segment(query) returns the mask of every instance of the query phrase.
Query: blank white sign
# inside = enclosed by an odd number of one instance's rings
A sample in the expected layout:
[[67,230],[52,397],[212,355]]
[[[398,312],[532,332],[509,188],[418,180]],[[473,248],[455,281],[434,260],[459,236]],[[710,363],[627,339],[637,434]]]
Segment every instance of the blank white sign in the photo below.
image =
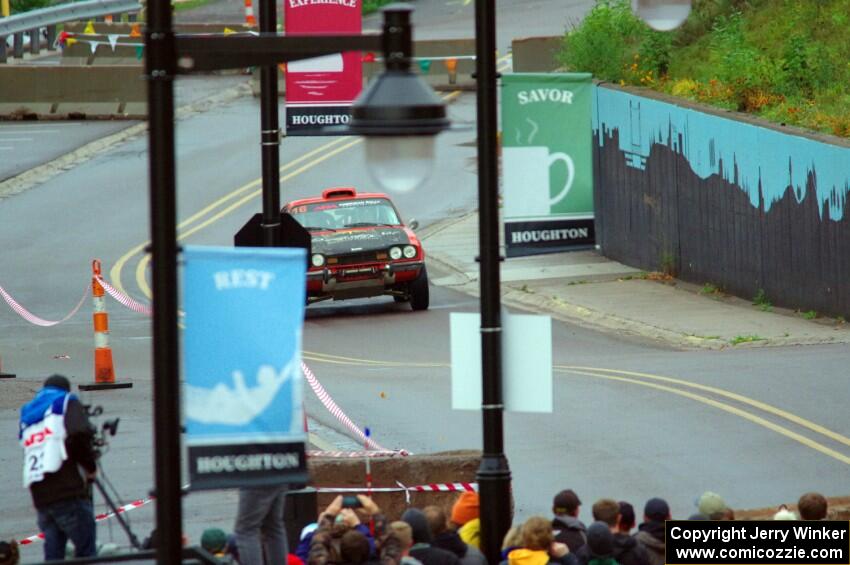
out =
[[[505,410],[515,412],[551,413],[553,408],[552,393],[552,367],[551,320],[549,316],[513,315],[502,311],[503,399]],[[452,408],[458,410],[480,410],[482,402],[482,381],[480,315],[476,313],[451,313],[450,318],[452,386]]]

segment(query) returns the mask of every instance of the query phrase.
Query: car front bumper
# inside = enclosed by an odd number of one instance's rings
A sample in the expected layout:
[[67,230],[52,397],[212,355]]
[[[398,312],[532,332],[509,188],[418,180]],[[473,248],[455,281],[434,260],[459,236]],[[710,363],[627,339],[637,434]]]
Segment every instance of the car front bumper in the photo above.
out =
[[307,272],[307,286],[308,296],[315,297],[331,297],[335,299],[358,298],[386,294],[396,285],[414,280],[418,277],[424,264],[421,260],[401,263],[383,263],[375,265],[366,265],[343,267],[326,267],[321,270]]

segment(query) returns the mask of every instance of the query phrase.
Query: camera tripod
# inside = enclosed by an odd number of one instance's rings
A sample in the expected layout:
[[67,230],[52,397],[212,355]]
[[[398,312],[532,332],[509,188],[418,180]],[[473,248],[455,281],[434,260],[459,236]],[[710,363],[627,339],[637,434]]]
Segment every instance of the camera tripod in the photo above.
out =
[[103,484],[99,478],[95,477],[92,481],[104,499],[109,508],[118,521],[118,522],[127,535],[130,542],[133,547],[138,550],[142,549],[142,544],[134,533],[109,495]]

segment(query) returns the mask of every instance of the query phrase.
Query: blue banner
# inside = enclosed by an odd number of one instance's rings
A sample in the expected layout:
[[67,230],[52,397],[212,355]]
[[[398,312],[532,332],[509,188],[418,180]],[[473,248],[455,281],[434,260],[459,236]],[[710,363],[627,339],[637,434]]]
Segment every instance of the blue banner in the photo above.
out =
[[306,259],[304,249],[274,248],[229,248],[186,246],[183,253],[184,261],[184,413],[192,489],[254,486],[300,481],[306,477],[303,384],[301,368],[301,349],[305,299]]

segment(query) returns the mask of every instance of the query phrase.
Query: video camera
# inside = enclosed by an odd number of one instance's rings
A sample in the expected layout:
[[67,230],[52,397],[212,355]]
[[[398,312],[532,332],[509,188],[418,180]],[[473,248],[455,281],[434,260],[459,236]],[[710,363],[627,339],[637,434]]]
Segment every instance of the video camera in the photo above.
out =
[[[108,447],[108,438],[117,434],[120,418],[112,418],[114,419],[104,420],[99,426],[94,426],[94,433],[92,437],[92,445],[94,449],[96,459],[103,455],[104,448]],[[87,415],[91,418],[97,418],[103,414],[103,406],[84,405]]]

